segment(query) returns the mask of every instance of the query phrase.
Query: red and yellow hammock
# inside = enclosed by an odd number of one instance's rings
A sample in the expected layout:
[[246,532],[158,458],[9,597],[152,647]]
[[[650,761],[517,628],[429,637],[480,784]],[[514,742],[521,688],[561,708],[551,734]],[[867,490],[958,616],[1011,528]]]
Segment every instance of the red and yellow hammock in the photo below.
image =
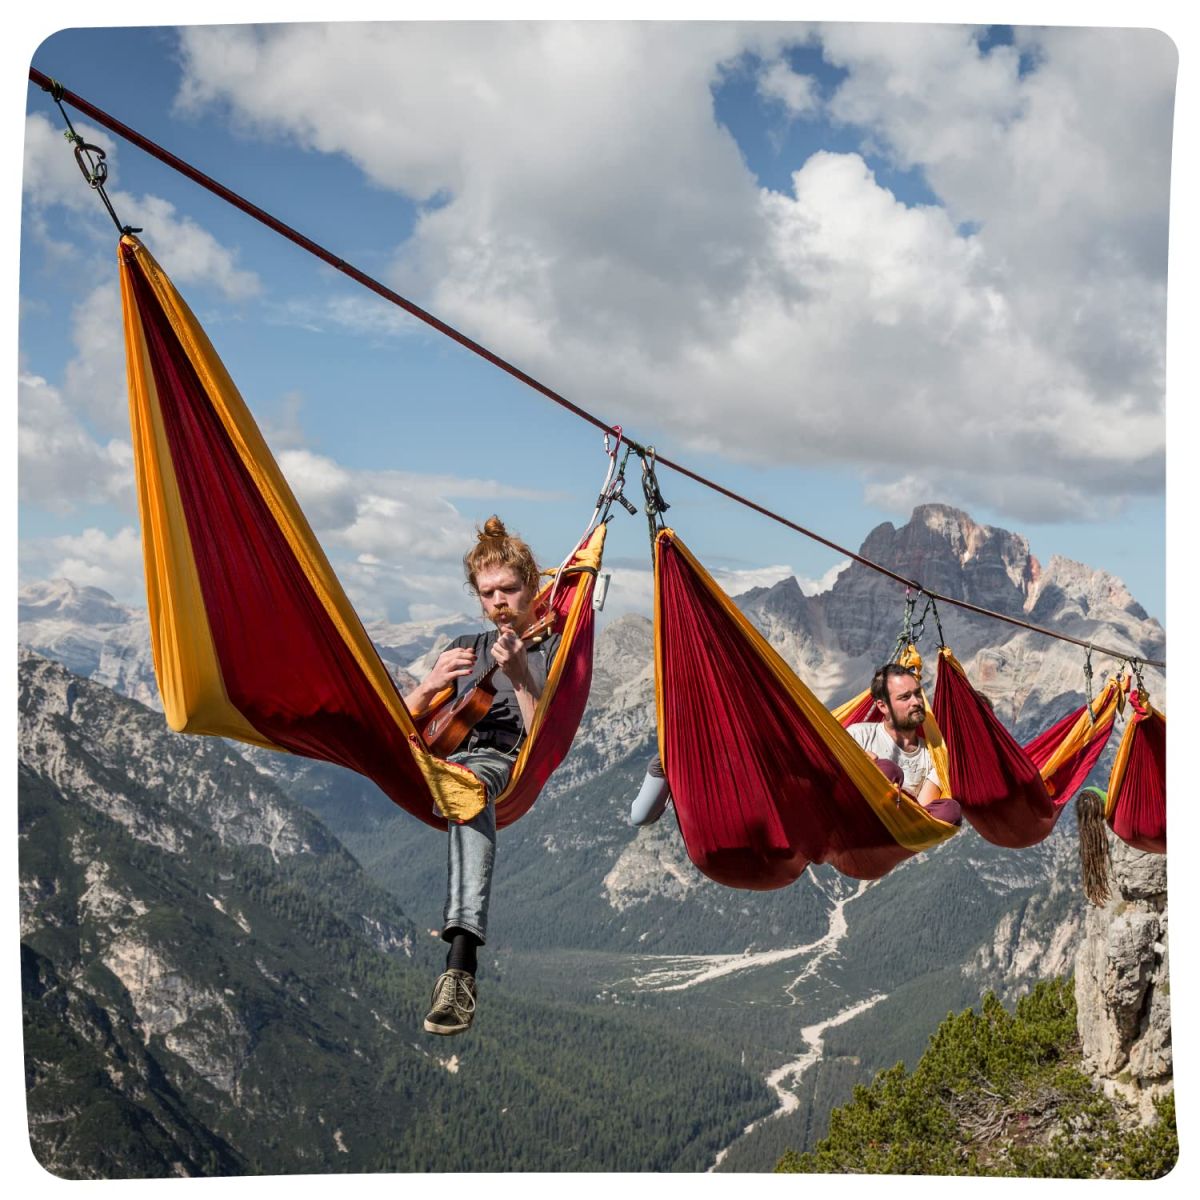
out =
[[1166,764],[1165,715],[1150,705],[1145,692],[1139,689],[1130,692],[1129,701],[1132,712],[1126,726],[1109,779],[1104,816],[1114,833],[1129,845],[1146,852],[1165,854],[1167,844],[1165,768]]
[[[123,235],[118,248],[132,429],[154,663],[167,721],[176,731],[223,736],[348,767],[373,780],[397,805],[434,827],[472,818],[486,804],[483,784],[471,771],[429,753],[390,675],[359,620],[231,379],[193,314],[139,239]],[[601,524],[564,567],[553,601],[561,637],[529,735],[497,806],[498,825],[507,825],[525,813],[573,740],[590,688],[593,635],[592,590],[606,531]]]
[[[937,819],[886,780],[843,727],[870,718],[870,696],[865,692],[830,713],[806,687],[669,529],[662,529],[655,541],[655,662],[659,747],[683,840],[691,861],[707,876],[727,886],[763,890],[784,886],[798,878],[810,862],[829,863],[852,878],[878,878],[905,859],[953,837],[958,828]],[[1112,680],[1091,709],[1069,715],[1022,750],[970,688],[950,652],[944,650],[937,682],[943,701],[926,720],[923,731],[946,794],[960,801],[965,817],[990,841],[1031,845],[1048,834],[1067,799],[1087,776],[1110,734],[1121,689]],[[961,769],[971,759],[955,746],[947,722],[957,730],[973,727],[961,717],[962,710],[987,712],[980,760],[1021,785],[1008,795],[994,794]],[[942,684],[947,670],[971,695],[967,697]]]

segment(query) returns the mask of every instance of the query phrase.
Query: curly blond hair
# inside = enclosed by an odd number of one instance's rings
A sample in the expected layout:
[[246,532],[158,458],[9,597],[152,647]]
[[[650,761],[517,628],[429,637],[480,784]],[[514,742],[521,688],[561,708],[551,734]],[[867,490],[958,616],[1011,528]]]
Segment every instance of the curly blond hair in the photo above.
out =
[[481,570],[499,567],[510,567],[515,570],[523,585],[536,588],[541,574],[532,551],[528,544],[519,537],[510,534],[498,516],[492,514],[481,529],[477,529],[477,542],[464,557],[464,568],[471,591],[476,591],[476,577]]

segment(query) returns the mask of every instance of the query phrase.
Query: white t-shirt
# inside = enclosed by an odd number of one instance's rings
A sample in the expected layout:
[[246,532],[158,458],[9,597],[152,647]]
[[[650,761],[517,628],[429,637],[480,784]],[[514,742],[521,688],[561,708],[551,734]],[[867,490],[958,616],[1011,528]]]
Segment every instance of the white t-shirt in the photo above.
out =
[[888,760],[897,765],[903,773],[905,790],[915,797],[919,796],[923,784],[928,780],[941,787],[931,755],[923,739],[913,751],[904,751],[889,735],[881,722],[863,722],[850,725],[846,730],[863,749],[880,759]]

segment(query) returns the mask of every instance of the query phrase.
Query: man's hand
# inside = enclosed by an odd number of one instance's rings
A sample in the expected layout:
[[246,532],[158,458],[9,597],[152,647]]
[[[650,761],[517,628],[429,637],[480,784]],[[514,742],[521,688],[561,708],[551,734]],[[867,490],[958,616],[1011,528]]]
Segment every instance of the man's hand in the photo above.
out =
[[404,698],[406,706],[413,713],[423,713],[434,700],[437,695],[457,679],[469,675],[473,671],[476,658],[475,651],[468,647],[454,647],[442,652],[430,673],[411,691]]
[[521,639],[509,625],[498,625],[499,635],[492,648],[492,655],[500,670],[504,672],[512,682],[519,711],[526,731],[532,729],[540,689],[530,672],[526,649]]
[[502,624],[499,628],[499,636],[491,649],[492,655],[500,670],[508,676],[516,688],[529,684],[529,668],[526,650],[522,640],[510,626]]
[[474,668],[476,657],[475,651],[468,647],[457,647],[446,650],[439,655],[432,670],[425,680],[423,686],[429,686],[435,694],[450,685],[455,679],[469,675]]

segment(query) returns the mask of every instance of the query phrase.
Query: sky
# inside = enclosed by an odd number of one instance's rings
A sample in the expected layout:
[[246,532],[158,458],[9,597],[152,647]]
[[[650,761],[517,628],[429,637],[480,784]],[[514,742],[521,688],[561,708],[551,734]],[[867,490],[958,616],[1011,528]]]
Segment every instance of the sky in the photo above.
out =
[[[1056,553],[1118,575],[1153,616],[1165,618],[1164,374],[1169,179],[1176,48],[1153,29],[720,22],[558,24],[515,22],[68,28],[37,45],[32,64],[640,441],[853,550],[879,522],[905,523],[916,503],[943,502],[1026,537],[1043,563]],[[471,609],[458,564],[476,525],[497,511],[551,564],[566,554],[586,523],[607,463],[600,433],[73,111],[77,129],[108,152],[111,197],[196,311],[259,423],[361,615],[402,622]],[[78,173],[52,100],[31,84],[25,125],[20,279],[19,580],[65,576],[143,605],[112,222]],[[732,593],[795,573],[807,592],[829,587],[846,559],[664,470],[669,522]],[[618,512],[610,532],[608,614],[649,609],[646,521]]]

